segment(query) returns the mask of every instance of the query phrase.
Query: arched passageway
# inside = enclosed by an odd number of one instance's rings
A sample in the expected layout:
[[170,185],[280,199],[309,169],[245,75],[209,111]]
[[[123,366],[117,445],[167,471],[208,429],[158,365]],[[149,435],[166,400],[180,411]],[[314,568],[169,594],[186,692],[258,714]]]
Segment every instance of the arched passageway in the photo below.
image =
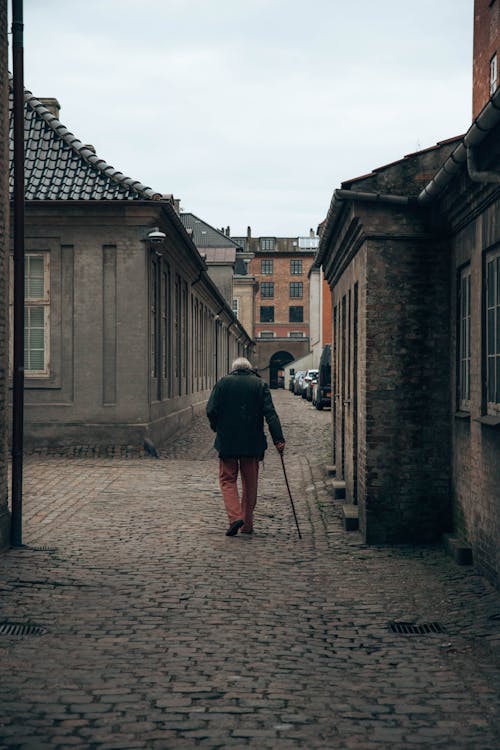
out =
[[270,387],[273,388],[283,387],[284,383],[282,369],[288,364],[294,360],[294,357],[288,352],[284,351],[280,351],[272,355],[269,365],[269,379]]

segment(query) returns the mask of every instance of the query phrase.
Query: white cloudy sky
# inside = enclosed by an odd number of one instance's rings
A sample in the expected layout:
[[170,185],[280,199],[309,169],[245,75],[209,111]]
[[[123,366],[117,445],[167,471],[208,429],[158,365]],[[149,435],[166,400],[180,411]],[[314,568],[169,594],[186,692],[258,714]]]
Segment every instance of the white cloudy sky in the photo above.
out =
[[333,189],[345,180],[462,132],[471,124],[471,97],[473,0],[232,0],[24,0],[25,86],[37,96],[55,96],[61,103],[61,121],[84,142],[94,144],[99,155],[116,168],[159,191],[180,197],[183,210],[194,212],[215,226],[230,226],[233,235],[243,234],[250,224],[254,235],[299,235],[318,225],[327,211]]

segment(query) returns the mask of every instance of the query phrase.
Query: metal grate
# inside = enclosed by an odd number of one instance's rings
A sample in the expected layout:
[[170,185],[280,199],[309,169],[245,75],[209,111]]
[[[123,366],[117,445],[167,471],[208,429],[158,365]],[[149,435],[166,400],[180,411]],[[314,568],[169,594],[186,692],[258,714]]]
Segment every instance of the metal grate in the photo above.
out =
[[27,552],[28,551],[45,552],[54,552],[58,549],[55,547],[48,546],[44,545],[40,545],[42,546],[30,546],[26,547]]
[[42,635],[48,632],[46,629],[40,626],[29,624],[25,624],[8,622],[0,623],[0,635],[13,635],[17,636],[32,635]]
[[413,623],[398,621],[391,621],[389,624],[390,631],[394,633],[409,635],[423,635],[435,633],[444,633],[445,631],[444,627],[439,623],[435,622],[417,624]]

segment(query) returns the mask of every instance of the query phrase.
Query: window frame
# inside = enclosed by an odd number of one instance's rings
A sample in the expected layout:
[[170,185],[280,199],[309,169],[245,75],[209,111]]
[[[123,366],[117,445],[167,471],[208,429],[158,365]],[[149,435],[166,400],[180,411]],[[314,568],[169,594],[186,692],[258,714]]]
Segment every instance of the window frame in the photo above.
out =
[[458,408],[462,411],[470,411],[471,407],[471,265],[467,264],[458,270],[457,279],[457,396]]
[[[51,374],[50,339],[50,252],[46,250],[30,250],[25,252],[24,259],[25,273],[24,290],[24,374],[26,379],[50,378]],[[29,369],[29,352],[26,348],[27,325],[29,321],[30,311],[40,306],[43,311],[43,369]],[[42,296],[30,296],[27,284],[31,258],[41,258],[43,262],[43,291]],[[13,325],[14,321],[13,302],[13,256],[11,256],[11,266],[9,300],[9,311],[11,336],[10,337],[10,365],[9,369],[12,375],[13,367]]]
[[273,275],[274,271],[273,263],[273,259],[262,259],[261,262],[261,274],[264,275]]
[[259,292],[260,290],[260,297],[263,299],[274,299],[274,282],[261,282]]
[[290,275],[303,275],[303,263],[302,259],[291,259],[290,262]]
[[[303,289],[304,285],[303,282],[289,282],[289,299],[303,299]],[[299,293],[300,290],[300,295]]]
[[[485,254],[485,263],[484,318],[484,400],[486,415],[500,416],[500,246]],[[493,371],[493,392],[499,395],[499,400],[490,400],[490,367]],[[493,290],[493,299],[490,299],[490,266],[495,267],[492,284]],[[490,337],[490,323],[493,319],[493,332]],[[490,353],[490,346],[493,342],[493,353]],[[490,359],[494,360],[491,367]]]
[[276,245],[276,237],[261,237],[259,241],[259,246],[261,251],[266,252],[270,252],[275,251]]
[[261,331],[259,334],[259,338],[262,339],[271,339],[275,338],[275,334],[274,331]]

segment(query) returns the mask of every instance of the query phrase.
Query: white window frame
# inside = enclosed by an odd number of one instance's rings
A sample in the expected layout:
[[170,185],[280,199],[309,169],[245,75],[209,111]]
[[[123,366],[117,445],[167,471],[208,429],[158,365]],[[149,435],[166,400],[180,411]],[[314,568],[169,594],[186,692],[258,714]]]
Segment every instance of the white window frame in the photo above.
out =
[[[500,352],[498,348],[500,320],[500,248],[486,255],[486,279],[485,302],[485,323],[486,327],[485,344],[486,392],[485,397],[488,415],[500,416],[500,400],[490,401],[490,376],[492,370],[494,382],[493,389],[498,392],[500,388],[500,371],[499,367],[500,357]],[[490,286],[490,273],[493,273],[493,279]],[[490,350],[490,339],[493,343],[493,351]]]
[[304,336],[304,332],[302,331],[291,331],[288,333],[288,337],[293,338],[303,338]]
[[259,338],[264,339],[271,339],[275,337],[275,335],[274,331],[261,331],[259,334]]
[[460,270],[458,281],[459,285],[458,304],[458,400],[460,410],[469,411],[471,406],[470,395],[471,384],[470,380],[471,372],[471,274],[470,264]]
[[[29,368],[29,362],[25,352],[24,373],[26,378],[46,378],[50,376],[50,253],[46,251],[30,251],[25,253],[25,337],[31,309],[38,307],[43,307],[43,328],[44,332],[43,341],[43,368],[35,370]],[[31,297],[26,287],[26,281],[30,260],[36,257],[43,259],[43,295],[39,297]],[[10,371],[12,375],[13,362],[13,260],[11,256],[11,267],[9,296],[10,328],[11,333],[10,340]]]
[[239,317],[239,310],[240,306],[239,302],[240,302],[239,298],[233,298],[232,301],[232,310],[234,314],[238,319]]
[[496,52],[490,60],[490,96],[493,96],[497,88],[498,70],[498,58]]

